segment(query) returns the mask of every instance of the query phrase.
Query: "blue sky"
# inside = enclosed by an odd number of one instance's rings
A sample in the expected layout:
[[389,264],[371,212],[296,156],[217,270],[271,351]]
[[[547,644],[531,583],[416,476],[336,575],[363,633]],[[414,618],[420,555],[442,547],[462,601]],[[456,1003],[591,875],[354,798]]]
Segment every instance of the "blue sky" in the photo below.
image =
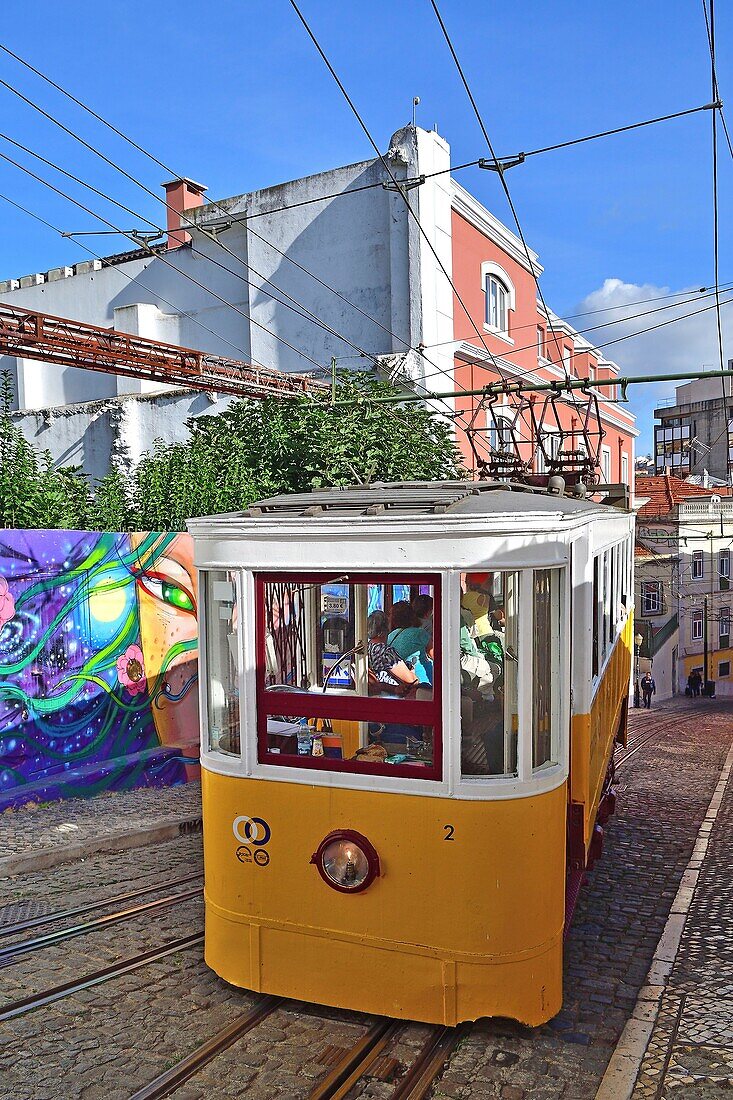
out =
[[[369,157],[371,149],[286,1],[195,4],[182,0],[173,7],[128,0],[124,5],[7,0],[1,41],[63,84],[181,173],[203,181],[215,199]],[[441,8],[499,154],[509,154],[710,101],[709,61],[701,5],[693,0],[618,0],[613,6],[570,0],[516,0],[512,4],[443,0]],[[529,242],[541,254],[545,299],[560,313],[620,303],[713,281],[709,112],[531,160],[507,177]],[[487,154],[428,0],[302,1],[303,9],[383,149],[393,131],[410,119],[412,95],[419,95],[418,123],[439,127],[457,163]],[[60,163],[155,221],[163,209],[1,88],[2,131]],[[630,373],[693,369],[715,362],[714,313],[606,349]],[[0,56],[0,74],[157,191],[164,173],[99,127],[4,55]],[[13,276],[84,258],[82,252],[1,202],[0,277]],[[94,228],[93,220],[0,162],[0,190],[66,230]],[[733,159],[720,144],[721,280],[733,282]],[[721,95],[731,94],[730,120],[733,126],[733,5],[719,3],[717,30]],[[509,225],[509,214],[495,176],[472,168],[460,174],[460,180]],[[664,389],[639,387],[632,398],[643,428],[642,449],[649,445],[650,408]],[[123,239],[95,238],[102,252],[128,247]],[[726,357],[733,354],[733,321],[726,323]],[[643,321],[617,327],[606,338],[639,328]]]

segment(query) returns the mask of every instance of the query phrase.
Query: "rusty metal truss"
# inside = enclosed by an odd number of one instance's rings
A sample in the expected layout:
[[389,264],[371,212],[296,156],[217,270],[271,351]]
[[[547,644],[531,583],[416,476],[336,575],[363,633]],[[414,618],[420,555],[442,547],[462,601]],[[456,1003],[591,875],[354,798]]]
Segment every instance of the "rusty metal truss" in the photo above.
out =
[[258,398],[328,392],[324,384],[307,375],[282,372],[235,360],[145,338],[0,303],[0,354],[24,358],[195,389],[233,394],[242,397]]

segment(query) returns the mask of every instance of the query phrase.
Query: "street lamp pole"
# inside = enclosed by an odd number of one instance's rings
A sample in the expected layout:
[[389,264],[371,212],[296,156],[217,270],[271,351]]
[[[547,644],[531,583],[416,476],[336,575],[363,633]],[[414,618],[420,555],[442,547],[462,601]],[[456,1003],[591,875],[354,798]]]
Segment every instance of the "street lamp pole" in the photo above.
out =
[[640,708],[640,649],[643,639],[642,634],[636,634],[634,638],[635,650],[635,671],[634,698],[633,702],[634,708]]

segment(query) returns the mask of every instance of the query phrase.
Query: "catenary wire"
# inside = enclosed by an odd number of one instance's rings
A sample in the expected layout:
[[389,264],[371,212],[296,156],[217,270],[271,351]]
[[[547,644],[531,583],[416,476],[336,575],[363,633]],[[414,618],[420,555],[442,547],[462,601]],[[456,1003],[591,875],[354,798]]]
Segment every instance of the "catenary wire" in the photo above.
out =
[[[85,104],[69,93],[59,85],[17,55],[4,46],[0,45],[0,49],[2,49],[16,60],[32,71],[80,107],[122,138],[167,171],[169,171],[173,174],[176,174],[170,168],[157,158],[135,142],[112,124],[104,119]],[[651,124],[657,122],[666,121],[672,118],[680,117],[685,114],[690,114],[705,109],[709,109],[709,104],[708,108],[704,107],[693,108],[686,111],[678,112],[670,115],[660,116],[656,119],[646,120],[645,122],[632,124],[627,127],[623,127],[608,131],[604,131],[593,135],[588,135],[583,138],[573,140],[568,142],[560,143],[556,146],[546,147],[542,150],[534,150],[524,155],[526,156],[533,155],[543,151],[550,151],[555,148],[560,148],[571,145],[580,143],[586,141],[593,140],[613,134],[622,132],[627,129],[632,129]],[[463,389],[456,381],[453,372],[449,372],[445,370],[441,370],[438,368],[437,373],[445,374],[451,377],[459,392]],[[105,159],[107,163],[111,164],[114,167],[121,171],[136,183],[140,186],[139,181],[135,180],[122,170],[118,166],[102,155],[102,159]],[[292,301],[296,301],[298,306],[302,306],[302,308],[306,310],[306,315],[310,315],[310,319],[314,319],[315,323],[320,323],[320,319],[315,318],[307,309],[308,308],[304,306],[296,300],[291,298]],[[463,168],[472,166],[478,162],[469,162],[463,165],[454,166],[452,170],[455,171],[459,170]],[[48,114],[38,107],[25,97],[21,96],[29,105],[34,106],[53,121],[57,121],[51,118]],[[430,365],[435,366],[424,354],[424,348],[418,348],[413,350],[415,350],[422,355]],[[341,339],[345,339],[341,334],[337,333],[321,323],[320,327],[324,327],[334,335]],[[424,178],[429,178],[430,176],[444,174],[442,172],[451,171],[451,168],[446,170],[442,170],[438,172],[426,174]],[[359,348],[359,355],[368,358],[373,358],[370,354]],[[151,192],[147,192],[153,197],[167,206],[168,204],[158,196]],[[402,338],[398,337],[393,333],[390,334],[401,343],[405,344],[405,347],[409,347],[406,341],[402,340]],[[319,278],[300,265],[295,264],[298,266],[308,274],[317,279]],[[366,317],[367,317],[375,323],[380,324],[376,319],[371,317],[363,311],[359,310]],[[264,238],[260,238],[266,244],[271,247],[276,251],[278,251],[274,245],[270,242],[265,240]],[[280,292],[287,295],[287,293],[268,280],[266,280]],[[367,185],[362,189],[366,189],[369,187],[382,186],[381,182],[375,184]],[[240,257],[233,253],[230,253],[238,262],[243,263]],[[142,219],[155,228],[159,228],[147,219]],[[62,126],[63,129],[72,136],[77,137],[72,132]],[[87,145],[86,147],[99,155],[98,151],[92,147]],[[207,204],[216,206],[218,205],[210,200],[205,200]],[[213,262],[217,262],[211,257],[203,253],[198,253],[205,256]],[[320,280],[317,280],[328,289],[333,291],[333,288],[329,287]],[[223,265],[218,265],[224,269],[222,270],[230,271],[231,274],[235,274]],[[198,227],[196,222],[188,222],[193,227]],[[260,273],[255,271],[255,274],[262,278],[266,278]],[[0,81],[2,83],[12,91],[16,91],[6,84]],[[275,212],[273,209],[262,213],[271,213]],[[354,308],[359,309],[355,304],[349,302]],[[222,244],[218,240],[218,238],[214,238],[217,244]],[[549,323],[552,330],[552,323],[548,316]],[[429,391],[426,391],[426,396],[429,396]],[[244,265],[249,267],[252,271],[251,265]],[[348,299],[343,298],[344,301],[348,302]],[[482,338],[482,342],[486,348],[485,343]],[[287,260],[292,258],[285,256]],[[294,312],[300,312],[297,308]],[[337,193],[338,195],[343,194],[343,192]],[[383,328],[386,328],[386,326],[379,325]],[[350,343],[350,341],[345,340],[345,342]],[[352,348],[356,345],[351,344]],[[375,151],[379,152],[376,148],[375,146]],[[119,203],[115,203],[115,205],[120,205]],[[260,286],[256,289],[262,289]],[[279,301],[276,297],[274,300]],[[339,297],[343,297],[340,293]],[[227,215],[230,212],[226,211]],[[334,293],[339,293],[339,292],[334,291]],[[256,285],[251,283],[250,283],[250,285]],[[281,304],[286,305],[286,303],[282,303]],[[58,170],[62,171],[64,170],[60,169]],[[255,231],[251,230],[249,231],[253,232]],[[180,270],[177,267],[176,270]],[[319,365],[319,369],[322,369]],[[557,340],[556,335],[555,338]]]
[[[537,293],[548,321],[548,326],[553,338],[557,354],[558,366],[564,366],[567,381],[570,377],[568,368],[564,360],[557,332],[550,317],[550,312],[546,304],[541,286],[530,253],[517,211],[505,178],[505,169],[497,158],[485,124],[450,37],[435,0],[430,0],[432,7],[481,130],[493,161],[516,227],[532,275],[537,289]],[[573,390],[569,395],[580,417],[580,409]]]
[[[671,309],[675,309],[693,302],[701,301],[701,296],[695,296],[649,310],[645,310],[635,314],[631,314],[595,325],[589,326],[575,330],[576,335],[583,335],[613,326],[657,314]],[[534,349],[538,346],[534,343],[513,348],[503,353],[502,358],[506,360],[517,354]],[[715,296],[714,290],[702,296],[706,298]],[[589,350],[598,349],[604,345],[594,344]],[[679,319],[685,319],[689,314],[682,314]],[[709,308],[715,308],[714,302]],[[457,343],[462,341],[453,341]]]
[[[257,284],[219,261],[214,257],[191,245],[192,253],[210,262],[223,271],[246,283],[255,290],[263,292],[274,301],[297,314],[350,346],[362,357],[376,361],[375,357],[330,326],[291,295],[269,279],[250,264],[241,261],[247,270],[252,272],[288,300],[284,301],[267,291],[262,284]],[[164,235],[164,230],[148,218],[108,195],[94,186],[0,131],[0,139],[8,142],[108,202],[150,226],[160,235]],[[140,235],[133,233],[125,233],[115,228],[107,232],[125,236],[136,243],[141,239]],[[24,168],[0,151],[0,158],[4,159],[17,168]],[[73,238],[77,234],[69,234]]]
[[[165,170],[175,175],[175,171],[167,165],[126,135],[111,123],[109,122],[91,108],[47,76],[6,47],[0,44],[1,49],[53,87],[77,105],[116,134]],[[290,257],[283,253],[269,241],[264,238],[258,237],[261,241],[278,253],[301,270],[312,277],[328,290],[336,294],[345,302],[360,312],[364,316],[388,332],[400,343],[404,344],[405,348],[409,348],[408,342],[397,336],[393,333],[388,328],[372,317],[355,304],[351,302],[337,291],[324,282],[317,276],[302,265],[299,264]],[[665,121],[671,118],[680,117],[684,114],[694,113],[705,108],[692,108],[687,111],[677,112],[672,115],[660,116],[655,119],[647,120],[643,123],[633,124],[629,127],[616,128],[615,130],[605,131],[566,143],[561,143],[557,146],[553,147],[547,147],[546,152],[553,148],[559,148],[571,144],[576,144],[582,141],[587,141],[606,136],[608,136],[612,133],[622,132],[624,129],[633,128],[644,125],[649,125],[655,122]],[[113,167],[120,171],[154,198],[170,209],[167,203],[156,194],[150,191],[146,188],[117,165],[91,146],[86,143],[82,142],[90,151],[94,152]],[[299,306],[305,310],[307,315],[322,327],[329,331],[338,338],[345,339],[341,334],[339,334],[320,323],[320,319],[316,318],[304,305],[291,297],[284,291],[268,280],[264,280],[267,282],[281,293],[283,293]],[[451,377],[454,385],[459,392],[465,389],[456,381],[454,371],[441,370],[427,358],[424,353],[425,349],[421,347],[413,349],[418,352],[429,365],[436,367],[436,372]],[[46,117],[57,124],[71,136],[76,137],[73,133],[61,124],[41,108],[26,97],[20,96],[29,105],[40,111]],[[254,271],[261,278],[266,279],[260,273],[255,271],[250,265],[246,265],[242,259],[223,245],[215,235],[205,234],[209,236],[219,245],[240,263]],[[456,171],[466,167],[472,166],[478,162],[473,161],[462,165],[454,166],[452,170]],[[212,205],[221,210],[227,215],[230,213],[211,200],[204,200],[208,205]],[[426,174],[424,178],[442,174],[447,171],[452,171],[448,169]],[[363,349],[359,349],[359,355],[370,359],[370,354],[365,352]],[[191,227],[198,227],[198,224],[186,218],[186,220]],[[367,187],[382,186],[381,182],[375,184],[365,185],[363,189],[367,189]],[[248,226],[248,231],[259,237],[259,235]],[[532,150],[528,155],[532,155],[543,150]],[[16,91],[3,82],[0,82],[11,91]],[[213,259],[206,254],[198,253],[215,262]],[[147,219],[143,219],[156,228],[159,228]],[[271,210],[263,213],[273,213],[275,210]],[[551,329],[553,324],[548,317]],[[224,266],[223,270],[230,270]],[[482,342],[486,348],[485,343],[482,338]],[[342,193],[336,193],[333,197],[337,195]],[[346,343],[351,343],[347,339]],[[461,412],[461,416],[466,415]],[[299,312],[296,308],[295,312]],[[284,305],[287,303],[280,303]],[[356,346],[351,344],[352,347]]]
[[[4,201],[51,230],[64,239],[64,232],[44,218],[3,193],[0,192],[0,200]],[[178,314],[182,315],[180,308],[171,301],[149,287],[139,278],[128,275],[122,267],[117,267],[118,272],[129,282],[138,286],[152,294],[160,301],[169,306]],[[234,344],[191,315],[190,320],[199,327],[241,354],[245,362],[252,362],[251,357],[240,347]],[[75,241],[76,245],[89,255],[103,262],[105,258],[101,255],[81,242]],[[315,363],[317,373],[328,376],[330,372],[320,364]],[[390,415],[397,419],[398,414],[390,409]],[[425,396],[429,397],[429,391],[425,391]],[[266,370],[271,369],[259,364]]]
[[[724,360],[720,303],[719,270],[719,199],[718,176],[717,110],[714,110],[712,116],[712,180],[713,202],[713,253],[716,302],[716,322],[719,363],[720,371],[724,370]],[[709,16],[706,0],[702,0],[703,11],[705,19],[711,67],[711,87],[714,100],[719,101],[719,93],[716,66],[715,41],[715,15],[714,0],[709,0]],[[725,378],[721,377],[721,384],[723,399],[723,412],[726,423],[728,418],[727,399]],[[727,483],[732,485],[730,447],[726,446],[726,461]]]
[[86,213],[113,229],[117,229],[120,234],[161,262],[238,314],[252,324],[261,329],[277,341],[282,343],[299,356],[306,359],[318,369],[323,366],[307,353],[296,347],[284,338],[272,333],[267,327],[256,321],[234,304],[229,302],[212,289],[179,268],[165,257],[161,252],[155,250],[148,244],[121,230],[108,220],[48,181],[39,176],[26,166],[20,164],[0,152],[0,157]]
[[[96,155],[111,167],[119,172],[130,181],[134,183],[144,191],[156,201],[160,203],[170,210],[174,210],[178,217],[185,221],[189,227],[199,229],[210,239],[230,255],[238,262],[249,269],[254,270],[244,260],[231,250],[219,240],[217,235],[208,233],[195,222],[187,217],[184,212],[175,211],[167,202],[154,192],[149,189],[142,183],[132,176],[124,169],[122,168],[113,161],[83,139],[77,135],[43,108],[17,90],[13,88],[6,82],[0,79],[0,86],[4,87],[15,94],[29,106],[30,106],[48,120],[52,122],[68,135],[76,140],[91,152]],[[295,265],[298,268],[318,281],[325,288],[335,294],[346,303],[351,306],[368,319],[379,326],[390,332],[392,336],[405,346],[405,349],[409,350],[410,346],[409,341],[406,341],[394,334],[379,322],[353,303],[339,292],[327,284],[312,272],[294,260],[285,253],[280,251],[278,248],[265,238],[260,236],[257,232],[249,228],[248,231],[250,232],[270,248],[277,252],[284,258]],[[362,354],[367,358],[371,358],[370,354],[363,351],[340,334],[336,333],[335,330],[331,330],[337,337],[358,350],[360,354]],[[306,354],[301,352],[297,349],[293,348],[288,342],[276,336],[274,337],[293,349],[298,354],[302,354],[313,363],[316,362]],[[119,230],[117,230],[121,235],[126,236],[139,246],[140,248],[141,242]],[[198,253],[215,263],[217,262],[206,253]],[[421,356],[432,366],[437,366],[429,359],[425,355]],[[146,218],[141,219],[148,222],[147,223],[157,229],[158,227]],[[100,219],[106,224],[111,226],[113,230],[116,228],[104,219]],[[305,310],[309,313],[311,313],[302,303],[297,303]],[[327,326],[316,319],[320,326],[321,327],[327,328]],[[143,241],[143,246],[148,248],[152,255],[152,250]],[[443,401],[443,404],[449,409],[448,401]],[[462,411],[458,414],[462,417],[465,417],[465,412]],[[258,327],[265,328],[265,331],[270,332],[270,330],[261,325]],[[174,266],[176,265],[168,264],[176,270],[180,270]],[[179,272],[188,278],[192,278],[191,277],[182,272]],[[383,164],[385,163],[384,158],[379,154]],[[457,385],[459,392],[463,387]],[[258,326],[258,322],[253,321],[254,324]],[[151,159],[158,159],[153,157],[150,153]],[[287,292],[279,291],[284,294]],[[456,385],[455,378],[454,380],[454,385]],[[271,283],[269,284],[274,286],[276,285]],[[59,169],[57,170],[64,171],[63,169]],[[22,166],[18,166],[23,170]],[[394,180],[394,176],[392,176],[393,182]],[[232,308],[237,309],[233,305]],[[312,313],[311,317],[315,317]],[[320,368],[321,364],[317,364]],[[226,268],[225,268],[225,270],[231,270]],[[195,282],[197,280],[191,280]],[[232,304],[228,303],[223,303],[226,304]]]
[[456,298],[489,356],[497,372],[501,377],[502,371],[461,296],[437,251],[420,221],[419,217],[411,205],[408,197],[401,188],[385,157],[379,149],[372,135],[341,80],[295,0],[288,0],[328,70],[380,161],[385,171],[405,203],[408,214],[414,220],[421,235],[427,244],[437,263],[452,288]]
[[[678,292],[646,298],[637,299],[633,301],[614,306],[609,306],[572,314],[555,315],[563,322],[610,312],[615,312],[661,301],[667,301],[674,298],[684,298],[682,302],[672,303],[671,308],[676,304],[686,304],[690,301],[698,300],[715,294],[715,289],[704,286],[693,289],[682,290]],[[470,335],[421,346],[426,350],[457,343],[470,339]],[[536,321],[519,325],[512,325],[511,333],[517,332],[538,327]],[[733,280],[720,283],[720,289],[724,290],[733,287]],[[576,329],[572,326],[575,333],[581,334],[591,329]],[[637,315],[626,315],[616,320],[622,321]],[[525,345],[525,350],[536,345]]]

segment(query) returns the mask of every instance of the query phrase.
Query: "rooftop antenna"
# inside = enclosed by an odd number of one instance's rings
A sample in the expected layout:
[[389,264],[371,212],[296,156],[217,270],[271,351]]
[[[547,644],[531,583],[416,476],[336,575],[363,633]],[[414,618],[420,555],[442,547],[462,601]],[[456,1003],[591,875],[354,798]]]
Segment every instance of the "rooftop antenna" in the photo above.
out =
[[412,124],[413,128],[416,128],[416,110],[420,102],[420,96],[414,96],[413,101]]

